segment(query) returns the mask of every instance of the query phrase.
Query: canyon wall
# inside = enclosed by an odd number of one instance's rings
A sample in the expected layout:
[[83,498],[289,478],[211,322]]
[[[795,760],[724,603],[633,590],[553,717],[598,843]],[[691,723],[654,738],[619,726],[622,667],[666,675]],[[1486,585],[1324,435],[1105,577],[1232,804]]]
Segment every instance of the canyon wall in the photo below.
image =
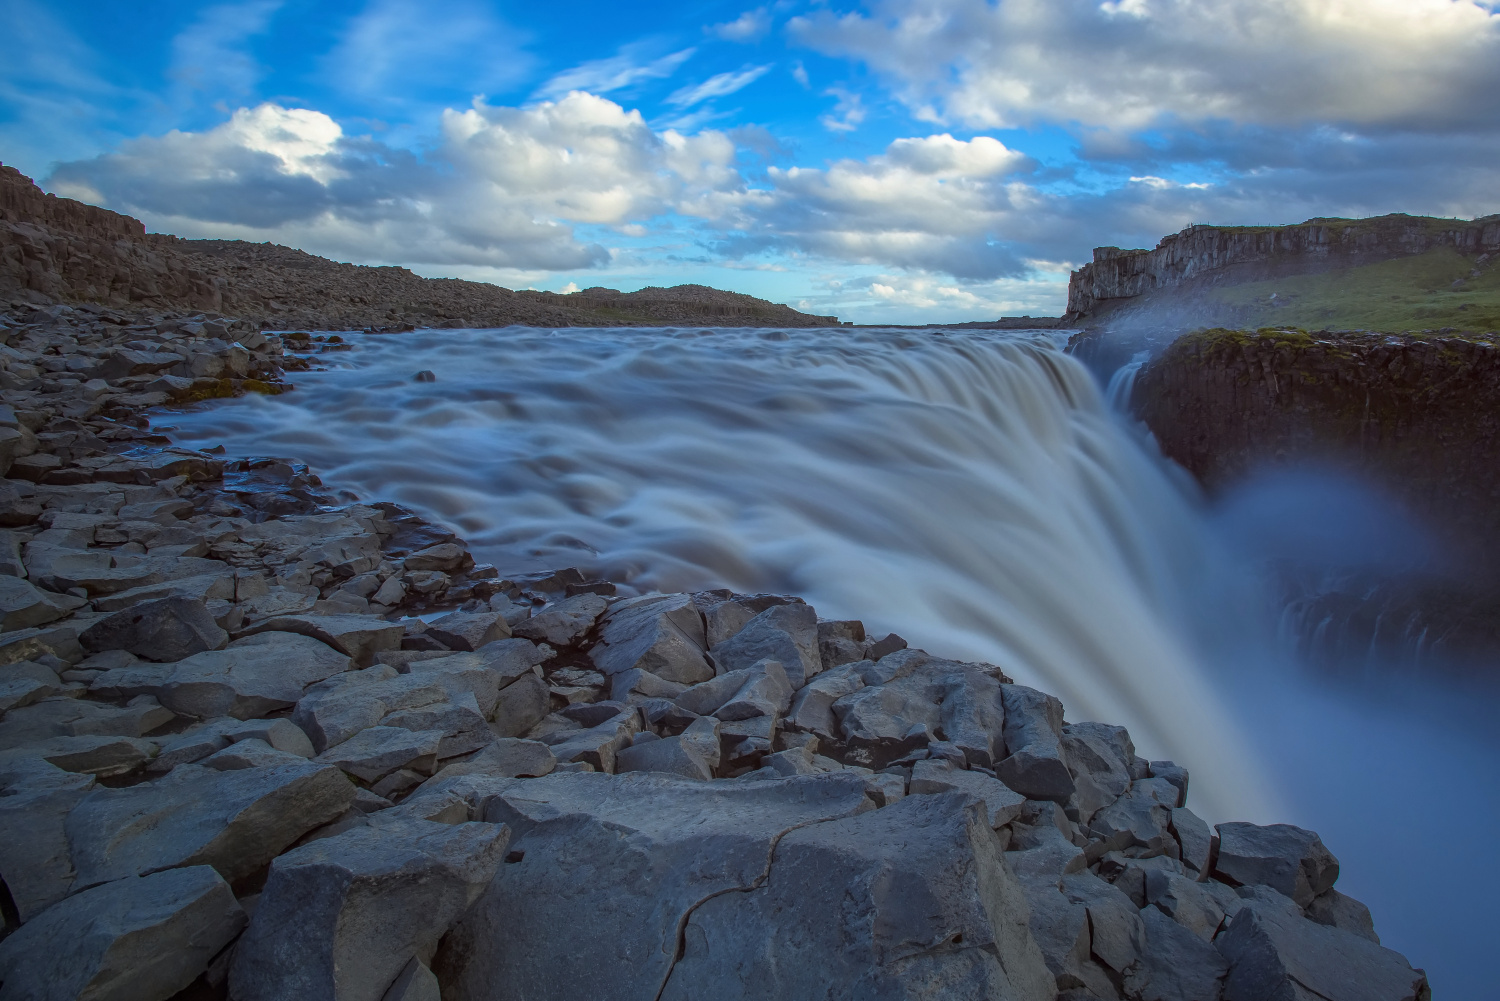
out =
[[1077,317],[1096,317],[1128,300],[1162,290],[1230,284],[1376,262],[1447,246],[1466,254],[1500,250],[1500,214],[1466,221],[1395,214],[1363,220],[1321,218],[1290,226],[1244,227],[1193,226],[1163,239],[1154,250],[1123,250],[1113,247],[1096,247],[1093,261],[1071,274],[1067,314]]

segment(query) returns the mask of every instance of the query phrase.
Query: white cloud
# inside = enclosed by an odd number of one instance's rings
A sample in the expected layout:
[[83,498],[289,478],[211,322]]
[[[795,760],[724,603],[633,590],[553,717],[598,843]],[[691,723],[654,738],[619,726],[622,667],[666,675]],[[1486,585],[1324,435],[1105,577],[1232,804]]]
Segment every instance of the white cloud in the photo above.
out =
[[575,91],[604,94],[626,89],[647,80],[668,78],[696,52],[696,48],[687,48],[655,58],[647,58],[643,45],[627,45],[614,57],[586,62],[555,75],[538,89],[535,96],[539,98],[554,99]]
[[856,130],[866,117],[861,94],[836,85],[823,92],[827,96],[835,97],[837,101],[833,112],[819,117],[819,122],[828,130],[838,132],[851,132]]
[[751,42],[763,37],[771,28],[771,17],[766,8],[762,7],[743,13],[733,21],[712,26],[706,30],[717,37],[728,41],[739,42]]
[[669,96],[667,102],[679,107],[688,107],[713,98],[730,95],[742,89],[762,77],[773,67],[769,64],[747,67],[739,71],[719,73],[698,84],[683,87]]
[[790,21],[792,37],[824,53],[857,57],[885,76],[918,116],[986,128],[1075,123],[1084,127],[1131,131],[1166,123],[1220,120],[1275,126],[1334,121],[1366,126],[1431,128],[1441,123],[1494,122],[1492,98],[1500,79],[1500,17],[1472,0],[1130,0],[1101,4],[1095,0],[875,0],[869,13],[820,13]]

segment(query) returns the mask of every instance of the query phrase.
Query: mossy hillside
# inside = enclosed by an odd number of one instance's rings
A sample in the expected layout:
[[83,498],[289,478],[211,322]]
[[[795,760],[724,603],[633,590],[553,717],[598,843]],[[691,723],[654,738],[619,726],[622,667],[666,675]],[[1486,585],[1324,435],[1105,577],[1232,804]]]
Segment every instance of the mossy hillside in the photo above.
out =
[[1500,269],[1495,266],[1500,255],[1467,256],[1445,246],[1408,257],[1355,267],[1211,289],[1206,296],[1209,303],[1232,310],[1246,325],[1336,329],[1360,329],[1393,332],[1433,330],[1500,331]]

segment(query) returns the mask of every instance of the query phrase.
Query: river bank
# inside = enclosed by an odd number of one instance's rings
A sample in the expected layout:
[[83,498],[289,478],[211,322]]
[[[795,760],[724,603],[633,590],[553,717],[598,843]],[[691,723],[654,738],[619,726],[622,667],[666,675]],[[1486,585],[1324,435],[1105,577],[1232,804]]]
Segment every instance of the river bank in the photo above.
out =
[[[1332,889],[1338,862],[1312,833],[1285,826],[1206,825],[1187,806],[1187,770],[1138,756],[1124,728],[1064,721],[1062,702],[1013,681],[1004,667],[924,653],[849,618],[825,620],[797,597],[708,590],[665,593],[563,570],[519,574],[475,564],[462,540],[392,504],[338,496],[296,461],[223,457],[176,446],[150,431],[146,410],[171,402],[280,388],[290,342],[341,356],[347,340],[270,337],[240,325],[52,310],[11,317],[1,397],[10,408],[5,627],[0,871],[9,897],[0,996],[70,997],[109,978],[129,997],[428,996],[654,997],[741,991],[760,982],[776,997],[826,989],[916,997],[1263,997],[1309,983],[1328,997],[1424,997],[1425,978],[1376,942],[1367,910]],[[96,914],[90,936],[74,935],[81,913]],[[736,931],[748,920],[769,937],[760,943]],[[895,887],[923,886],[920,908]]]

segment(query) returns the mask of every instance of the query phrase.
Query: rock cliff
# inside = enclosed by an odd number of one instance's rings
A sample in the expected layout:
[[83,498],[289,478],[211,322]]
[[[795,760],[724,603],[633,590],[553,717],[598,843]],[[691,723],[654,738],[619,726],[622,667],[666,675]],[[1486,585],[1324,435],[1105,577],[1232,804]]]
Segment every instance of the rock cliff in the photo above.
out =
[[837,326],[836,317],[814,316],[749,296],[692,285],[627,293],[593,288],[575,297],[531,291],[514,291],[491,284],[450,279],[426,279],[400,267],[368,267],[336,262],[285,247],[239,241],[191,240],[147,232],[137,219],[43,192],[16,169],[0,165],[0,295],[36,304],[89,302],[112,306],[232,314],[268,329],[408,328],[414,326],[642,326],[672,324],[780,326]]
[[1210,287],[1372,263],[1447,247],[1469,255],[1500,250],[1500,214],[1470,221],[1393,214],[1364,220],[1317,218],[1292,226],[1230,227],[1196,225],[1164,238],[1154,250],[1098,247],[1092,261],[1070,276],[1068,314],[1098,319],[1129,301],[1164,290]]

